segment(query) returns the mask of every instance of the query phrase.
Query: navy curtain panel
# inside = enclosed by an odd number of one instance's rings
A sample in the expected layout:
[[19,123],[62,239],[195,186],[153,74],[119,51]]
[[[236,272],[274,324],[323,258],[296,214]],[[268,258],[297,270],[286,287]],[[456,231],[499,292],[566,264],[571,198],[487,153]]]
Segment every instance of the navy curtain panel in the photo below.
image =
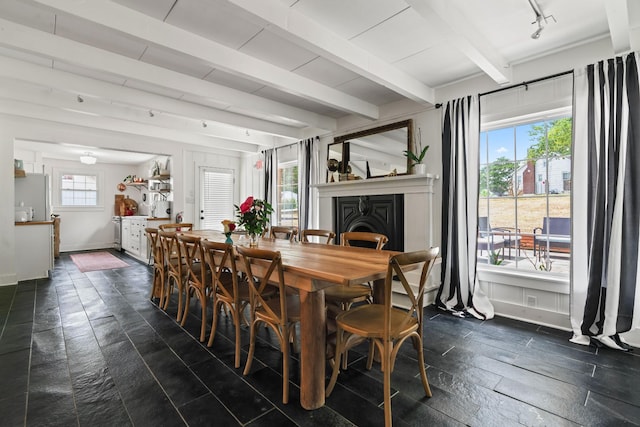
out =
[[479,176],[479,105],[477,96],[469,96],[446,103],[443,114],[442,153],[443,180],[442,211],[442,242],[441,249],[442,259],[441,282],[435,302],[438,307],[459,316],[470,314],[477,318],[488,319],[494,317],[494,309],[487,296],[481,290],[476,272],[477,250],[477,223]]
[[640,95],[636,54],[632,53],[624,57],[618,57],[587,66],[585,70],[576,70],[574,153],[575,170],[574,183],[583,178],[586,188],[574,188],[574,212],[583,217],[575,226],[574,235],[582,236],[583,242],[574,242],[583,248],[574,255],[572,307],[573,342],[588,344],[591,337],[612,348],[626,350],[631,348],[620,335],[638,327],[638,280],[638,251],[640,236]]

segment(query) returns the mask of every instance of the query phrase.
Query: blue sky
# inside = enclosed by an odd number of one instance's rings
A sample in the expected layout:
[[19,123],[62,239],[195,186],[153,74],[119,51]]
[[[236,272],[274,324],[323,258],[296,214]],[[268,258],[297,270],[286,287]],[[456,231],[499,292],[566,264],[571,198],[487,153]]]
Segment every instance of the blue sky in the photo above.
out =
[[[488,162],[494,162],[497,158],[505,156],[509,159],[515,159],[519,160],[526,159],[527,155],[527,149],[537,141],[531,141],[529,134],[529,129],[534,125],[544,123],[539,121],[538,123],[522,125],[515,127],[515,148],[514,145],[514,128],[512,127],[482,132],[480,136],[480,164],[486,164],[488,155]],[[488,153],[487,150],[487,138],[488,140]]]

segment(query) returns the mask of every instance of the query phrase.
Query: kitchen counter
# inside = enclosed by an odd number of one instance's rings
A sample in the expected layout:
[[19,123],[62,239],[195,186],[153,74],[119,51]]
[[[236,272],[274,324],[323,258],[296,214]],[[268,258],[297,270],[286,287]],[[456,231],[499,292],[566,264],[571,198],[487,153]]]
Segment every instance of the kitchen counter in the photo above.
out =
[[51,220],[47,220],[49,221],[35,221],[19,222],[15,222],[16,227],[17,226],[32,225],[53,225],[55,221]]
[[17,281],[43,278],[47,278],[54,265],[54,220],[44,221],[15,222],[15,257]]
[[151,221],[166,221],[170,220],[170,217],[155,217],[144,215],[129,215],[127,216],[121,216],[122,219],[136,219],[140,220],[141,219],[145,219]]

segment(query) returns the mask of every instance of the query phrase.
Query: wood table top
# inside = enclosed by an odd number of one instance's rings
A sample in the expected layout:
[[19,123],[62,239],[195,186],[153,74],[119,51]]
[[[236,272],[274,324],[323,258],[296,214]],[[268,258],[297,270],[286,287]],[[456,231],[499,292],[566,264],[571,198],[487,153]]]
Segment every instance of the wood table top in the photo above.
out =
[[[258,248],[281,252],[287,285],[305,290],[312,291],[336,284],[351,285],[384,278],[387,270],[389,258],[398,253],[393,251],[378,251],[374,249],[321,244],[317,243],[300,243],[281,239],[261,238]],[[225,242],[225,237],[222,232],[211,230],[193,230],[184,232],[184,234],[218,242]],[[248,239],[240,235],[234,235],[234,245],[248,245]]]

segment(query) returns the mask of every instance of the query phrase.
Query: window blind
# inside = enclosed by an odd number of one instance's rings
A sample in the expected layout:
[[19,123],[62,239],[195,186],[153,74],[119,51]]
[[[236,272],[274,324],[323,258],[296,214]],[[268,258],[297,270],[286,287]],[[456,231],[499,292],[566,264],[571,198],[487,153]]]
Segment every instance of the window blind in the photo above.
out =
[[234,200],[233,196],[234,178],[232,170],[216,170],[207,168],[203,168],[201,181],[202,185],[200,223],[201,228],[207,229],[222,230],[222,220],[226,219],[235,220]]

